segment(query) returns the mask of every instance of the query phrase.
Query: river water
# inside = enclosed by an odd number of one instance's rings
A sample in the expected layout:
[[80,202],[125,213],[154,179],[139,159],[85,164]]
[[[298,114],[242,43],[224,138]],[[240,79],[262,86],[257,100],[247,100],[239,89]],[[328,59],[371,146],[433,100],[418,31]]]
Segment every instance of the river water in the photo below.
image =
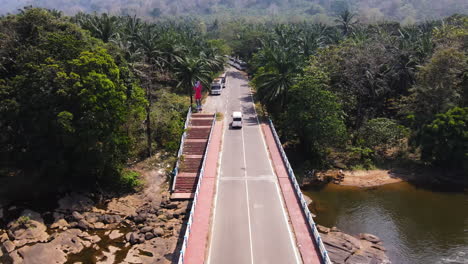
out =
[[364,189],[353,187],[330,184],[320,187],[307,187],[302,190],[314,201],[309,207],[318,216],[314,220],[319,224],[329,227],[335,226],[347,233],[354,235],[361,233],[371,233],[381,238],[392,263],[405,264],[448,263],[468,263],[468,192],[439,192],[416,187],[406,182],[399,183]]

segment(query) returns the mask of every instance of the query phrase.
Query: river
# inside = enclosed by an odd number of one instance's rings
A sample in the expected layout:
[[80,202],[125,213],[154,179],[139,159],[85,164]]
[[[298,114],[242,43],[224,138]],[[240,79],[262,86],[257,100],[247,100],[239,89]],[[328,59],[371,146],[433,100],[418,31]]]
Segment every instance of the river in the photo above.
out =
[[319,224],[329,227],[335,226],[347,233],[354,235],[361,233],[370,233],[376,235],[382,239],[388,255],[392,263],[405,264],[450,263],[468,263],[468,192],[439,192],[416,187],[406,182],[402,182],[383,186],[364,189],[353,187],[330,184],[320,187],[311,186],[303,189],[304,193],[314,201],[309,207],[318,216],[314,220]]

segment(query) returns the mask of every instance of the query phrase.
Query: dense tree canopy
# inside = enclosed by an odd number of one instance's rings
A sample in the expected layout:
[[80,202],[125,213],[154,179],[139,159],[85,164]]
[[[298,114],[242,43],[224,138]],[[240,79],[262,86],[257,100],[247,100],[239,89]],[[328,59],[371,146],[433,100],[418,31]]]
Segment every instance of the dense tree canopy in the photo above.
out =
[[256,92],[255,96],[265,107],[289,146],[301,149],[317,167],[326,167],[336,163],[335,157],[341,157],[340,163],[357,153],[362,157],[385,159],[387,152],[382,150],[412,151],[411,155],[436,166],[451,164],[454,169],[466,168],[466,138],[465,111],[468,106],[468,17],[456,15],[440,20],[411,25],[389,22],[361,24],[362,16],[342,1],[336,1],[316,10],[332,10],[334,24],[304,22],[296,23],[267,22],[244,19],[217,19],[210,21],[191,19],[164,19],[151,23],[134,16],[120,16],[79,13],[69,19],[56,10],[26,8],[16,15],[0,17],[0,147],[1,167],[55,177],[59,179],[84,177],[92,181],[118,176],[128,161],[146,157],[159,150],[176,152],[186,112],[190,103],[188,96],[195,81],[202,81],[205,87],[223,70],[226,54],[240,57],[249,63],[248,72]]
[[[17,15],[11,15],[0,18],[0,147],[1,167],[30,174],[38,175],[62,182],[79,181],[83,183],[93,183],[116,179],[122,174],[122,169],[129,161],[147,156],[157,150],[167,150],[175,153],[182,133],[185,115],[189,106],[188,89],[198,79],[207,85],[223,67],[226,47],[221,41],[204,39],[197,25],[189,21],[174,22],[168,21],[155,24],[145,23],[135,17],[117,17],[106,14],[92,15],[81,13],[72,18],[63,17],[57,12],[43,9],[27,8]],[[124,173],[122,180],[128,175]]]
[[118,65],[102,44],[71,23],[55,18],[45,10],[31,9],[20,15],[7,17],[1,20],[1,34],[8,37],[3,38],[1,47],[10,47],[2,50],[3,67],[0,77],[1,83],[0,108],[0,125],[2,133],[2,155],[10,165],[36,170],[45,175],[56,176],[67,174],[72,178],[81,178],[85,176],[91,179],[116,174],[121,164],[125,161],[129,143],[123,127],[132,112],[143,110],[137,105],[145,103],[144,98],[138,97],[140,88],[133,83],[124,80],[120,70],[125,71],[124,65]]
[[[343,109],[348,141],[321,159],[351,156],[358,150],[367,156],[371,154],[380,161],[389,153],[409,151],[407,143],[412,143],[413,157],[422,151],[421,159],[433,161],[433,165],[442,166],[440,150],[448,136],[434,131],[430,135],[428,127],[435,128],[433,122],[452,114],[448,109],[467,106],[468,72],[467,57],[468,17],[456,15],[440,21],[432,21],[410,26],[389,22],[368,25],[357,23],[352,13],[345,9],[338,17],[339,24],[333,27],[305,24],[282,24],[265,26],[263,34],[258,34],[260,40],[257,52],[250,57],[250,68],[257,97],[265,106],[279,127],[285,140],[314,146],[315,152],[325,153],[333,144],[321,141],[327,133],[330,139],[340,142],[335,136],[337,124],[329,120],[325,122],[333,127],[326,128],[320,120],[320,113],[331,107],[321,99],[325,92],[331,95],[325,100],[338,104],[337,109]],[[457,134],[452,136],[462,145],[466,144],[466,138]],[[296,124],[284,122],[286,116],[290,119],[301,119]],[[311,127],[316,125],[324,129],[326,133],[319,130],[311,131]],[[312,162],[316,164],[326,164],[326,162],[317,162],[315,154]],[[427,138],[438,146],[429,147]],[[461,169],[462,161],[451,169]],[[301,45],[305,39],[313,45]],[[309,87],[321,87],[319,93]],[[311,75],[310,69],[321,69]],[[457,155],[458,159],[467,159],[462,155]],[[299,112],[298,105],[304,110]],[[319,78],[322,74],[328,78]],[[331,164],[337,161],[330,160]]]

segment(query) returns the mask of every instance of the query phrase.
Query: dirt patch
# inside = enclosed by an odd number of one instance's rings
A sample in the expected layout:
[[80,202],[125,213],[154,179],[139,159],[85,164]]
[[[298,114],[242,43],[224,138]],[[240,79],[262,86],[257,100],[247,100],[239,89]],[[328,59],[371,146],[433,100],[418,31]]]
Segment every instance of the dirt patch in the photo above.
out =
[[372,187],[400,182],[408,178],[408,175],[406,175],[388,170],[356,170],[352,171],[334,170],[330,170],[323,172],[319,172],[315,175],[317,180],[324,182],[330,182],[336,184],[349,186],[364,187]]
[[344,177],[340,184],[342,185],[362,187],[371,187],[400,182],[402,181],[402,175],[399,175],[388,170],[360,170],[356,171],[343,171]]

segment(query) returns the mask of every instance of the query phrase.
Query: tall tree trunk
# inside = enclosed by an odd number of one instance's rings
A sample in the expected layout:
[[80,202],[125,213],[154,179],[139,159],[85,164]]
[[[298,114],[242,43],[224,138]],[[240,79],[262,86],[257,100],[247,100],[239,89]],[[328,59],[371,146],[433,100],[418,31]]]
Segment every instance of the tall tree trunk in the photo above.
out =
[[148,156],[151,156],[152,154],[152,139],[151,134],[152,136],[151,127],[151,121],[150,114],[152,102],[151,97],[151,78],[150,76],[146,86],[146,94],[148,102],[148,105],[146,109],[147,114],[146,119],[146,126],[147,142],[147,146]]
[[193,103],[193,98],[192,100],[193,94],[193,87],[189,86],[190,96],[190,107],[192,107]]

